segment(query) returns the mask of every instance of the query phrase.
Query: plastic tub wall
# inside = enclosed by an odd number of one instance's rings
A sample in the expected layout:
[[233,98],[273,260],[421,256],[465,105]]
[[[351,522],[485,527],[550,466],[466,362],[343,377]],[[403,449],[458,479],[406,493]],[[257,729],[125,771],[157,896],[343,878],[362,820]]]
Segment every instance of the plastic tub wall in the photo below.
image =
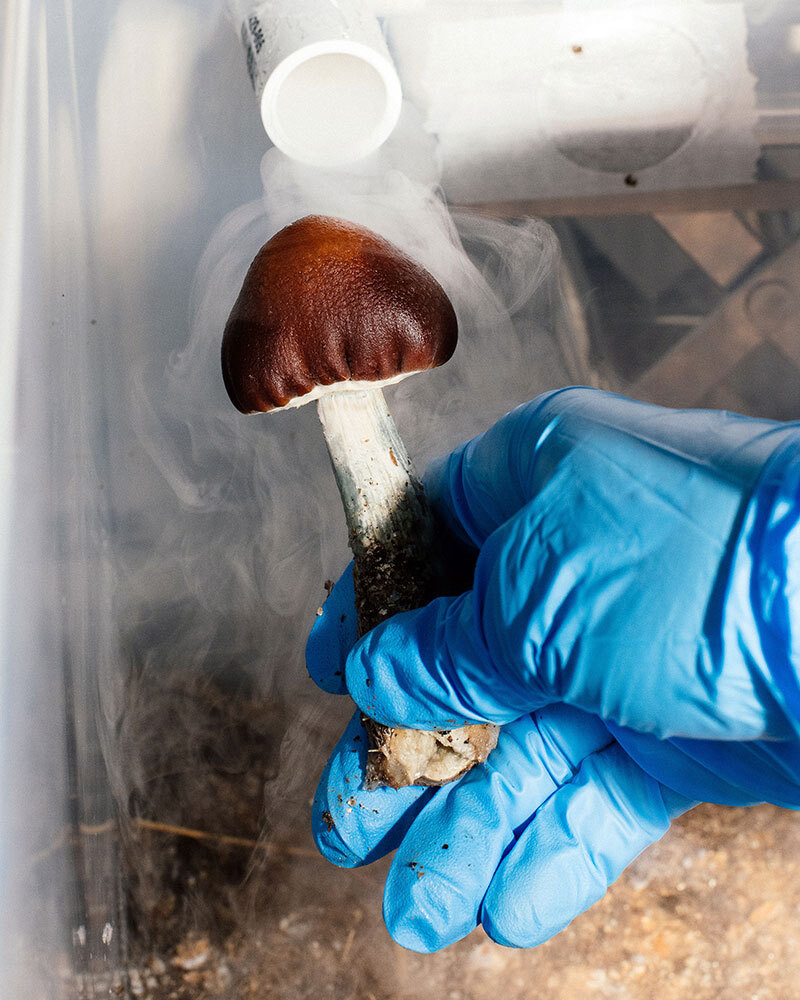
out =
[[[208,678],[236,704],[264,708],[248,732],[263,734],[267,826],[251,856],[275,892],[273,952],[300,967],[296,995],[377,995],[416,997],[423,981],[460,996],[520,995],[534,981],[541,996],[580,995],[590,980],[610,990],[616,965],[638,998],[637,969],[692,986],[697,996],[723,995],[711,952],[752,913],[773,948],[789,941],[774,922],[791,910],[797,872],[784,862],[799,836],[796,822],[768,810],[741,822],[714,811],[688,821],[591,917],[547,951],[512,957],[477,937],[448,956],[423,960],[392,949],[380,928],[380,869],[357,881],[321,866],[303,839],[314,780],[350,708],[312,691],[304,675],[302,643],[325,588],[347,562],[346,538],[335,514],[337,499],[313,413],[299,412],[280,438],[249,423],[234,435],[215,370],[207,376],[208,412],[179,379],[196,364],[190,335],[233,300],[238,270],[217,270],[203,253],[211,243],[240,264],[270,232],[262,210],[262,159],[268,148],[235,33],[218,2],[127,0],[101,5],[15,0],[4,9],[0,183],[2,244],[0,417],[0,994],[15,999],[145,994],[140,970],[131,972],[131,908],[132,858],[162,835],[142,767],[179,735],[200,739],[185,715],[195,691],[178,700],[168,678]],[[783,364],[794,349],[779,302],[755,323],[748,306],[760,281],[795,281],[798,221],[792,205],[764,206],[714,205],[714,217],[644,208],[596,215],[587,204],[549,209],[567,264],[498,320],[506,376],[480,381],[491,339],[465,345],[464,386],[408,381],[390,399],[419,465],[538,391],[575,381],[593,382],[673,405],[727,406],[784,419],[799,417],[796,372]],[[800,177],[792,123],[797,111],[791,4],[746,4],[760,105],[776,109],[758,170],[763,183]],[[485,230],[464,219],[461,232],[494,297],[513,307],[514,290]],[[688,859],[698,873],[690,916],[658,907]],[[313,946],[316,885],[337,902],[342,932]],[[602,934],[621,934],[638,911],[651,951],[613,950]],[[219,952],[212,994],[247,996],[239,970]],[[707,885],[725,878],[726,856],[756,873],[718,903]],[[719,266],[709,233],[724,232],[735,219],[742,256]],[[782,865],[786,882],[769,913],[750,894]],[[191,957],[176,951],[169,971],[192,996]],[[694,974],[681,946],[688,925],[704,965]],[[742,982],[758,976],[758,960],[730,952]],[[744,346],[724,335],[737,322],[759,330]],[[285,985],[262,986],[268,996],[286,996],[291,969],[280,966]],[[800,975],[795,956],[787,953],[783,975]],[[275,159],[266,159],[273,184],[283,177]],[[701,938],[717,916],[721,938]],[[690,387],[682,379],[686,369],[703,375]],[[284,852],[276,862],[262,841]],[[237,859],[244,881],[254,869]],[[348,936],[364,920],[365,938]]]

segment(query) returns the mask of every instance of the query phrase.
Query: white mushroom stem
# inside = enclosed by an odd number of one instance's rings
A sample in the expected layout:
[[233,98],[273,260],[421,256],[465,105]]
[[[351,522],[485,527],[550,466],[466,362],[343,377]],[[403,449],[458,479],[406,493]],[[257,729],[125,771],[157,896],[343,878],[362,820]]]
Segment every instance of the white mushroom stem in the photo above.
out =
[[[354,559],[354,578],[359,631],[361,635],[393,614],[419,607],[433,598],[436,576],[433,519],[422,488],[379,388],[360,391],[333,391],[318,398],[318,410],[345,512]],[[371,745],[367,771],[367,785],[444,784],[486,757],[496,743],[497,727],[474,725],[446,731],[428,732],[388,728],[365,718]]]
[[414,473],[410,459],[386,404],[382,391],[378,388],[364,391],[338,391],[322,396],[317,405],[347,521],[350,545],[358,562],[378,546],[385,551],[384,558],[393,564],[401,557],[405,561],[413,559],[416,571],[414,581],[400,581],[406,590],[411,583],[418,594],[406,594],[405,601],[390,588],[385,595],[385,606],[368,611],[364,622],[359,608],[360,633],[366,632],[380,621],[399,611],[417,607],[428,600],[433,576],[430,564],[433,535],[433,523],[421,483]]

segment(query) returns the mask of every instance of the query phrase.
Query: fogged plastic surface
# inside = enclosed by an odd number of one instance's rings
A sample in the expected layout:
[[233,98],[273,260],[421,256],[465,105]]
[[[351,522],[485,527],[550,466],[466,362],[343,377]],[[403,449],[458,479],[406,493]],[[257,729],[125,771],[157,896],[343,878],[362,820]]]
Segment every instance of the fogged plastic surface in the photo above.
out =
[[[56,4],[17,6],[10,27],[29,56],[14,84],[28,121],[19,151],[31,168],[15,193],[25,204],[23,307],[20,314],[19,446],[26,459],[16,470],[13,607],[14,645],[9,651],[9,790],[7,879],[3,974],[14,996],[39,996],[73,976],[88,995],[106,995],[125,967],[126,855],[143,821],[161,821],[151,812],[158,755],[190,773],[205,719],[192,717],[189,695],[168,727],[151,699],[209,680],[274,705],[264,747],[270,839],[286,840],[305,827],[306,799],[339,720],[306,679],[301,650],[327,577],[335,576],[348,559],[344,526],[313,407],[274,418],[245,419],[227,401],[219,371],[219,334],[251,256],[277,228],[307,211],[328,211],[370,224],[421,258],[450,290],[462,318],[462,356],[449,370],[414,380],[392,392],[392,406],[418,464],[495,417],[507,406],[567,378],[552,330],[539,322],[531,294],[554,295],[556,240],[543,223],[517,229],[516,261],[498,298],[461,249],[454,226],[433,191],[432,148],[409,111],[397,141],[410,148],[403,173],[391,169],[397,146],[355,176],[318,177],[269,150],[250,92],[236,36],[218,6],[126,0],[113,9],[68,11]],[[502,226],[464,222],[465,235],[502,271]],[[490,368],[498,328],[508,341]],[[515,329],[502,295],[521,317]]]
[[[5,14],[3,108],[13,112],[3,188],[18,224],[7,235],[19,262],[17,282],[13,531],[3,645],[0,993],[16,998],[129,995],[237,996],[315,996],[429,996],[428,983],[447,996],[525,995],[532,981],[543,996],[581,995],[589,979],[613,990],[614,972],[666,983],[672,954],[714,985],[719,941],[702,935],[718,902],[708,886],[726,884],[721,932],[745,982],[761,960],[744,955],[735,931],[748,913],[788,948],[775,923],[792,908],[777,875],[779,823],[786,844],[797,843],[797,827],[770,812],[732,826],[716,812],[693,820],[632,873],[619,892],[547,952],[513,956],[474,936],[452,954],[423,961],[393,949],[380,925],[380,868],[351,876],[328,868],[309,847],[307,799],[348,710],[313,690],[301,662],[304,637],[326,590],[348,559],[344,529],[314,410],[245,419],[231,410],[218,374],[218,337],[245,267],[262,241],[299,213],[328,210],[378,228],[428,265],[454,297],[463,329],[458,355],[446,370],[406,381],[390,393],[390,404],[418,466],[540,391],[573,381],[597,382],[668,402],[781,406],[792,417],[792,382],[776,396],[769,374],[793,343],[781,297],[755,295],[749,270],[776,256],[778,291],[791,279],[793,223],[786,215],[766,220],[756,247],[725,283],[708,285],[691,270],[696,257],[647,258],[652,221],[555,220],[570,269],[561,275],[551,230],[537,222],[509,226],[462,216],[456,220],[468,259],[436,194],[437,154],[414,109],[407,107],[394,141],[361,170],[336,178],[296,169],[267,146],[235,33],[217,3],[138,0],[95,6],[16,0]],[[746,343],[720,333],[729,300],[750,325]],[[687,287],[702,333],[682,322],[675,296]],[[624,302],[633,300],[658,337],[638,338]],[[774,912],[752,896],[768,881]],[[754,872],[750,882],[728,870],[728,858]],[[598,287],[621,290],[612,303],[589,292]],[[722,294],[744,274],[738,299]],[[682,368],[675,348],[694,347]],[[570,947],[583,954],[579,976]],[[624,337],[613,336],[622,310]]]

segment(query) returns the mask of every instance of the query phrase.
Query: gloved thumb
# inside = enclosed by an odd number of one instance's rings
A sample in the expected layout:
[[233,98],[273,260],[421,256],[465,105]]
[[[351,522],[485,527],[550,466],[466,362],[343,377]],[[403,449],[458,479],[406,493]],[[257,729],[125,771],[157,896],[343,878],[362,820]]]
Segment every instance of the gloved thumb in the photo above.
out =
[[474,591],[470,591],[455,597],[442,597],[420,609],[396,615],[366,634],[349,653],[346,666],[347,685],[353,699],[366,714],[384,724],[423,729],[444,729],[475,722],[506,723],[520,717],[547,700],[533,697],[530,690],[524,690],[494,664],[477,619]]

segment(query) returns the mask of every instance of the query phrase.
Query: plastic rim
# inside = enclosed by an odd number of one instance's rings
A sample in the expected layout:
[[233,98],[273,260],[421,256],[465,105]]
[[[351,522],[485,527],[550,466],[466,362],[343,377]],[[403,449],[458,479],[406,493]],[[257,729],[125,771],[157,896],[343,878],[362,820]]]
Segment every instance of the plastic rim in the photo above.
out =
[[[402,104],[402,89],[396,70],[388,58],[368,45],[348,40],[327,40],[309,45],[297,50],[282,60],[269,76],[261,98],[261,117],[267,134],[276,146],[289,157],[314,166],[335,166],[355,162],[379,148],[392,132],[399,118]],[[383,113],[377,125],[359,141],[350,146],[342,156],[316,156],[303,145],[292,139],[281,126],[276,110],[279,91],[291,73],[304,63],[322,55],[348,55],[362,59],[377,72],[384,86],[385,101]]]

